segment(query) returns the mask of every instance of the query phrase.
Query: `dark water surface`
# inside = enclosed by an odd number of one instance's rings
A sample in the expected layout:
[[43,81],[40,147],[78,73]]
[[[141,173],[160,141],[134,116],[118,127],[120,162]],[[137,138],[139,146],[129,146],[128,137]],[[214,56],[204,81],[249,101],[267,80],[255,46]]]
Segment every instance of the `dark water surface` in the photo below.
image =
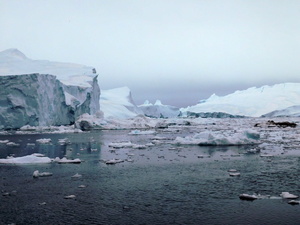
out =
[[[10,147],[0,144],[0,157],[4,158],[8,155],[22,156],[37,152],[42,153],[52,158],[57,157],[79,158],[84,161],[80,164],[68,164],[0,165],[0,188],[1,192],[0,201],[0,224],[158,224],[300,224],[300,205],[287,205],[287,200],[279,199],[260,199],[253,201],[243,201],[239,199],[239,194],[244,193],[277,196],[284,191],[299,195],[300,175],[300,163],[298,155],[277,156],[270,160],[264,159],[255,154],[236,155],[244,152],[252,146],[236,147],[221,147],[177,146],[173,146],[167,142],[144,149],[121,149],[111,152],[107,145],[114,141],[131,141],[138,144],[150,143],[152,135],[129,136],[127,131],[100,131],[91,133],[0,136],[0,140],[7,139],[20,144],[20,146]],[[126,162],[113,165],[107,165],[101,160],[114,158],[131,158],[134,162]],[[54,176],[35,179],[31,176],[34,170],[42,172],[52,172]],[[40,138],[52,138],[52,144],[38,144],[34,141]],[[241,173],[241,177],[229,177],[227,170],[236,169]],[[58,145],[58,139],[67,137],[71,143],[66,145]],[[71,178],[76,173],[82,174],[82,178]],[[75,195],[76,199],[64,199],[68,195]],[[210,155],[210,158],[198,158],[197,155]],[[159,134],[156,136],[173,136],[170,134]],[[78,185],[86,185],[86,188],[79,188]],[[27,143],[36,143],[28,146]]]

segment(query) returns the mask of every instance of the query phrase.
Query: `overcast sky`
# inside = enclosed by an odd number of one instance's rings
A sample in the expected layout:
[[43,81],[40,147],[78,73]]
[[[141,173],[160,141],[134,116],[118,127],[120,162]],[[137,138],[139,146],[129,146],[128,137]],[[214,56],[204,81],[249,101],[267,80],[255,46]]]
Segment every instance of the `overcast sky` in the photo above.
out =
[[29,58],[78,63],[95,67],[99,75],[99,81],[101,89],[108,89],[125,86],[129,87],[137,104],[141,104],[147,99],[153,102],[158,98],[165,104],[180,106],[195,105],[199,100],[208,98],[211,94],[224,95],[253,86],[269,85],[285,82],[300,82],[300,0],[151,0],[0,0],[0,51],[10,48],[17,48]]

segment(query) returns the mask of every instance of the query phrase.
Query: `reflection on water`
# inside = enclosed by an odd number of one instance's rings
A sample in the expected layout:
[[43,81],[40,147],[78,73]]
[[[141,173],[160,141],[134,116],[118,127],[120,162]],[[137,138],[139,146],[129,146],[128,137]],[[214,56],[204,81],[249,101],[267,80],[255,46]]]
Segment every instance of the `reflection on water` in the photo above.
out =
[[[21,224],[296,224],[300,223],[299,215],[300,205],[291,206],[283,199],[263,199],[250,202],[240,200],[238,196],[243,193],[277,196],[284,191],[299,195],[299,181],[298,177],[300,167],[298,155],[284,155],[274,157],[270,160],[246,152],[253,146],[224,147],[174,146],[166,140],[144,149],[136,149],[128,148],[114,149],[107,147],[110,142],[130,141],[136,144],[146,144],[151,142],[152,135],[127,135],[128,131],[102,131],[93,133],[6,136],[1,136],[0,140],[7,140],[20,144],[19,146],[0,145],[0,157],[4,158],[8,155],[22,156],[37,152],[42,153],[52,158],[58,157],[79,158],[84,161],[80,164],[67,164],[25,165],[21,166],[5,165],[0,166],[1,175],[0,186],[1,191],[0,202],[0,224],[8,224],[12,223]],[[34,170],[53,173],[52,177],[31,178]],[[112,165],[106,165],[103,161],[114,158],[125,159],[124,163]],[[235,169],[242,174],[237,177],[229,177],[228,169]],[[52,142],[48,144],[40,144],[35,141],[41,138],[51,138]],[[59,139],[68,138],[69,142],[60,144]],[[82,174],[81,178],[71,178],[76,173]],[[75,195],[75,199],[64,199],[69,195]],[[158,134],[157,136],[168,136],[172,138],[172,134]]]

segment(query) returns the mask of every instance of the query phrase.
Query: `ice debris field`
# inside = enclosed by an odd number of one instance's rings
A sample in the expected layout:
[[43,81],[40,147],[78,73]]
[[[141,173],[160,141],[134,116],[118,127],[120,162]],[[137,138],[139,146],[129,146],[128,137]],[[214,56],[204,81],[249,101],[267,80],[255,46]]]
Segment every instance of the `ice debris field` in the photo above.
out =
[[[299,137],[300,131],[298,126],[300,118],[289,118],[289,122],[283,122],[282,118],[274,121],[267,120],[263,118],[250,119],[246,118],[234,119],[205,119],[201,118],[187,119],[152,119],[144,117],[138,117],[133,119],[123,120],[121,124],[116,121],[111,121],[106,123],[106,132],[121,131],[124,133],[122,140],[102,140],[101,147],[100,158],[98,161],[99,165],[105,166],[118,165],[120,164],[125,165],[133,163],[150,163],[156,157],[160,163],[178,163],[186,161],[195,162],[243,160],[245,156],[251,155],[255,155],[263,161],[270,162],[277,157],[299,155]],[[81,155],[77,153],[76,158],[68,156],[52,158],[46,156],[40,153],[36,153],[19,157],[10,156],[0,159],[0,164],[18,165],[47,164],[55,163],[62,164],[79,164],[86,162],[80,159]],[[72,144],[72,141],[67,138],[61,138],[54,142],[50,137],[46,138],[47,134],[57,134],[57,127],[30,127],[26,127],[14,133],[20,135],[43,133],[45,138],[36,139],[35,143],[27,143],[27,145],[62,145],[67,146]],[[299,196],[286,192],[276,195],[266,195],[243,193],[236,193],[241,200],[274,199],[289,199],[288,204],[299,204],[299,201],[295,200]],[[206,151],[198,150],[190,150],[188,146],[212,147],[225,147],[236,146],[239,150],[229,150],[225,152],[215,152],[213,155]],[[14,148],[18,148],[21,144],[10,141],[11,133],[4,131],[1,133],[4,138],[0,140],[0,147],[5,145]],[[59,128],[59,135],[73,133],[79,135],[83,133],[100,132],[98,131],[78,131],[72,126]],[[37,170],[33,171],[33,178],[56,176],[50,171],[41,171]],[[228,176],[233,178],[243,176],[243,172],[233,168],[225,172]],[[71,199],[76,198],[76,195],[67,195],[64,199]],[[80,178],[82,174],[76,173],[72,178]],[[91,151],[100,151],[100,149],[94,148],[90,148]]]

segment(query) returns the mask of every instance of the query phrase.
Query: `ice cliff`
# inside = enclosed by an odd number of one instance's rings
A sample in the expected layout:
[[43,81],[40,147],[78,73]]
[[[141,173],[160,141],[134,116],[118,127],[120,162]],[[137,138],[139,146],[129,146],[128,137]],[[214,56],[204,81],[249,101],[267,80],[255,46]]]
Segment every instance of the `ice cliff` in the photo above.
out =
[[144,113],[145,115],[149,117],[160,118],[171,118],[179,116],[180,113],[179,108],[173,106],[167,105],[163,105],[160,100],[158,100],[153,104],[146,100],[144,103],[144,104],[138,106]]
[[69,63],[52,62],[44,60],[32,60],[28,58],[21,52],[16,49],[8,49],[0,53],[0,82],[1,86],[0,95],[0,129],[16,129],[25,125],[38,126],[61,125],[73,124],[78,116],[84,113],[94,114],[100,110],[99,97],[100,99],[100,89],[98,84],[96,70],[92,67]]
[[[201,101],[196,105],[181,109],[182,115],[185,116],[191,113],[211,113],[216,112],[225,113],[231,115],[235,115],[255,117],[259,117],[266,114],[271,112],[285,109],[292,106],[296,106],[300,104],[300,83],[282,83],[271,86],[266,85],[258,88],[254,87],[244,90],[235,92],[231,94],[224,96],[218,96],[214,94],[209,98]],[[274,113],[269,115],[276,115]],[[283,115],[284,111],[280,114]]]

